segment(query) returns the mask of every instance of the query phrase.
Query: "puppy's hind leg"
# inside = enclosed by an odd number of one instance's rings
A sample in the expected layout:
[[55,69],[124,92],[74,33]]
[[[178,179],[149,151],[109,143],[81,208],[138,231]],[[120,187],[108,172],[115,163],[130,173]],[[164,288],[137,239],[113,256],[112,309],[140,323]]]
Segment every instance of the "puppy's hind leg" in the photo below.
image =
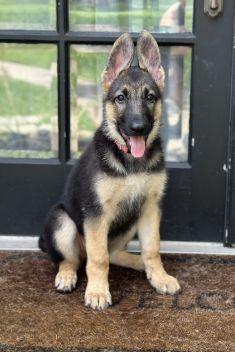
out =
[[142,258],[140,254],[128,253],[127,251],[123,250],[112,251],[110,258],[110,263],[116,265],[133,269],[139,271],[144,271],[145,268],[144,265]]
[[110,262],[111,264],[118,265],[124,267],[130,268],[136,270],[142,271],[145,269],[143,261],[141,255],[139,254],[128,253],[125,249],[125,247],[129,241],[133,238],[136,232],[136,227],[134,227],[128,231],[125,235],[122,235],[117,238],[109,242]]
[[56,248],[62,253],[64,259],[59,263],[59,270],[56,276],[55,281],[55,286],[58,291],[67,292],[71,291],[75,288],[77,280],[77,271],[81,262],[82,256],[82,244],[80,240],[80,236],[78,233],[77,228],[73,220],[69,216],[65,211],[59,218],[60,227],[54,232],[54,240]]
[[77,271],[84,254],[83,244],[75,223],[63,208],[62,206],[57,206],[50,213],[46,227],[44,237],[44,243],[46,250],[51,256],[53,260],[59,262],[59,270],[55,279],[55,286],[58,291],[65,292],[71,292],[75,288],[77,280]]

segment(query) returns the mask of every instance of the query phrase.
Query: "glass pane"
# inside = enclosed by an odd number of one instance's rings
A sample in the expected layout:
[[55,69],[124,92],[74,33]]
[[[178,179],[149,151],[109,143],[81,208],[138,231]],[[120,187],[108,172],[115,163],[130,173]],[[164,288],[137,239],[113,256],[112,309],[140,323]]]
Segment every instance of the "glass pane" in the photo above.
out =
[[58,153],[58,137],[57,114],[57,49],[55,45],[41,44],[37,45],[25,44],[12,44],[0,43],[0,78],[1,82],[0,89],[0,157],[20,157],[47,158],[56,157]]
[[[71,45],[71,147],[72,157],[78,157],[87,145],[92,137],[95,129],[98,127],[102,120],[102,93],[100,83],[100,76],[101,72],[105,66],[108,54],[112,46],[86,45]],[[161,47],[162,60],[166,75],[166,82],[163,99],[162,121],[163,121],[162,135],[164,143],[165,159],[168,161],[176,161],[180,162],[188,160],[189,117],[190,111],[190,91],[191,69],[191,49],[186,47]]]
[[172,33],[185,32],[192,32],[193,10],[193,0],[111,0],[69,0],[69,8],[70,30],[75,31],[91,31],[114,32],[139,32],[145,29],[151,32],[168,32]]
[[165,159],[168,161],[188,161],[189,124],[190,108],[190,97],[191,75],[191,48],[180,46],[171,47],[161,47],[161,53],[163,66],[166,74],[163,100],[162,119],[163,117],[162,138],[164,143]]
[[38,30],[56,30],[56,4],[55,0],[9,0],[0,0],[0,29],[14,29],[12,30],[20,29],[25,30],[29,29]]

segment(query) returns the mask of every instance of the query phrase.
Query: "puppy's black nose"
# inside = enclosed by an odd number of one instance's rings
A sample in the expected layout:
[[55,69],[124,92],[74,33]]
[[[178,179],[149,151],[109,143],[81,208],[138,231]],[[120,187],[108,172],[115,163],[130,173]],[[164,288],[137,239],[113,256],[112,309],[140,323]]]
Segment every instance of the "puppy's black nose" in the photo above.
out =
[[136,133],[140,135],[145,131],[146,127],[146,125],[144,121],[142,120],[136,119],[131,122],[130,127],[131,131]]

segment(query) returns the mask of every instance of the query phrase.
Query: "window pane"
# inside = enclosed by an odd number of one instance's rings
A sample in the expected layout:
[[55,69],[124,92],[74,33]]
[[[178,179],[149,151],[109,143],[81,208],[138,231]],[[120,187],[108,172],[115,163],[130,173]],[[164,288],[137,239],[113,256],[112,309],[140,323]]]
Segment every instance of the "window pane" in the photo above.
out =
[[[100,76],[101,72],[105,66],[108,54],[112,46],[90,45],[72,45],[71,50],[71,149],[73,157],[77,157],[89,142],[93,135],[94,131],[102,121],[102,93],[100,83]],[[163,122],[162,135],[164,141],[165,159],[168,161],[188,161],[188,149],[189,127],[190,101],[191,58],[191,49],[186,47],[161,47],[162,60],[166,75],[166,82],[163,99],[163,103],[162,118]]]
[[69,8],[70,30],[75,31],[81,31],[122,32],[126,31],[131,32],[139,32],[145,29],[154,32],[168,32],[172,33],[183,32],[192,32],[193,10],[193,0],[152,0],[148,1],[142,0],[88,0],[69,0]]
[[56,4],[55,0],[9,0],[0,0],[0,29],[20,29],[27,30],[25,29],[42,30],[56,30]]
[[57,49],[55,45],[39,44],[40,45],[22,44],[5,44],[0,44],[0,78],[1,82],[0,89],[0,157],[20,157],[47,158],[56,157],[58,152],[57,100]]
[[191,74],[191,49],[187,47],[179,46],[171,47],[161,47],[162,62],[166,73],[162,115],[163,121],[162,132],[162,136],[164,144],[165,154],[166,161],[188,161],[189,124],[190,108],[190,96]]

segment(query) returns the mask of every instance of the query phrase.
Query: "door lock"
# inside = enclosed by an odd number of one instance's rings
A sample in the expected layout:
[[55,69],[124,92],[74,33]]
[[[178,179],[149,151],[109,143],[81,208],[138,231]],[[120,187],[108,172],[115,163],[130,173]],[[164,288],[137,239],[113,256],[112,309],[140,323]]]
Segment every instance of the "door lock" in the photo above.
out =
[[208,17],[213,18],[217,17],[223,10],[223,0],[204,0],[204,12]]

